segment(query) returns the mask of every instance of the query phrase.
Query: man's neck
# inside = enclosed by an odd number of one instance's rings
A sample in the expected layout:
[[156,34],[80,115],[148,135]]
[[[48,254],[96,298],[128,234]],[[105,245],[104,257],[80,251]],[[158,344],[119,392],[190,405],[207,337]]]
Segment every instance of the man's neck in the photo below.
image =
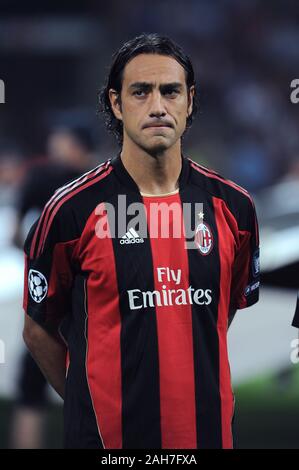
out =
[[121,154],[121,159],[124,166],[139,188],[140,192],[154,195],[158,195],[170,193],[178,189],[178,181],[182,166],[181,155],[181,148],[177,146],[174,147],[162,154],[156,156],[152,156],[146,152],[139,148],[135,150],[129,151],[123,147]]

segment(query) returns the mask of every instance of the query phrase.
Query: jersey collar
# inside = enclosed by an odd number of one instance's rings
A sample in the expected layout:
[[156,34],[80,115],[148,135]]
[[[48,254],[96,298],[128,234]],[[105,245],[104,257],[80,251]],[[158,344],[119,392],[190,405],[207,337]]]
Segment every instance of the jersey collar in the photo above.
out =
[[[111,163],[119,180],[127,187],[136,192],[140,193],[139,189],[137,185],[124,166],[120,156],[121,150],[116,157],[112,158]],[[189,177],[190,169],[189,160],[181,153],[182,162],[182,166],[178,181],[179,183],[179,190],[181,191],[186,185],[188,181]]]

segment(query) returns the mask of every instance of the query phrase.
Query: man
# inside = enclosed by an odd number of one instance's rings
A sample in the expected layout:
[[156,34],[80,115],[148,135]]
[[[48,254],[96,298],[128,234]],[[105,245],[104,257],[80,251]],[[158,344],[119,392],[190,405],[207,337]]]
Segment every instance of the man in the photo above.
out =
[[[191,62],[182,50],[168,38],[153,34],[143,34],[123,45],[115,55],[106,84],[100,94],[101,109],[105,112],[107,128],[115,134],[121,146],[119,154],[56,192],[47,204],[39,221],[33,226],[25,244],[26,264],[24,307],[26,311],[24,338],[33,355],[51,384],[65,400],[65,446],[97,448],[231,448],[233,444],[231,424],[234,406],[226,344],[227,327],[236,310],[254,304],[258,299],[259,276],[258,253],[258,227],[252,198],[245,190],[214,172],[193,162],[182,154],[181,138],[194,115],[195,81]],[[158,203],[161,213],[158,219],[153,215]],[[69,353],[68,370],[65,366],[66,345]],[[140,218],[135,225],[136,210]]]

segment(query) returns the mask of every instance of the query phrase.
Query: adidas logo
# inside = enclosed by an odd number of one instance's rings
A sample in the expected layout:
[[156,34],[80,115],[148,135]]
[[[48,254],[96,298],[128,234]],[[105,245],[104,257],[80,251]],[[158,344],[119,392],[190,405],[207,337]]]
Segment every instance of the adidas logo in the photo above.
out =
[[120,240],[120,244],[128,244],[143,243],[144,241],[144,239],[139,237],[138,233],[132,228],[130,228],[126,233]]

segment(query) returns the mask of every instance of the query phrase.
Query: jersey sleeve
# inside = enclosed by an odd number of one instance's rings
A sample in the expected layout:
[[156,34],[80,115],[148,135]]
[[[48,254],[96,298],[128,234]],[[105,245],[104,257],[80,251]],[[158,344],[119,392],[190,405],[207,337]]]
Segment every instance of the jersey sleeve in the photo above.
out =
[[242,225],[239,230],[239,246],[235,258],[232,275],[230,309],[242,309],[251,306],[259,300],[260,275],[259,246],[259,230],[255,207],[253,200],[248,198],[247,201],[246,213],[242,213]]
[[64,210],[60,210],[55,215],[55,209],[50,212],[46,205],[43,213],[31,228],[24,244],[25,260],[23,306],[26,313],[50,334],[57,334],[62,319],[71,312],[71,296],[74,273],[73,266],[73,254],[76,242],[70,234],[71,228]]
[[292,326],[299,328],[299,290],[297,296],[297,301],[295,311],[294,317],[292,321]]

